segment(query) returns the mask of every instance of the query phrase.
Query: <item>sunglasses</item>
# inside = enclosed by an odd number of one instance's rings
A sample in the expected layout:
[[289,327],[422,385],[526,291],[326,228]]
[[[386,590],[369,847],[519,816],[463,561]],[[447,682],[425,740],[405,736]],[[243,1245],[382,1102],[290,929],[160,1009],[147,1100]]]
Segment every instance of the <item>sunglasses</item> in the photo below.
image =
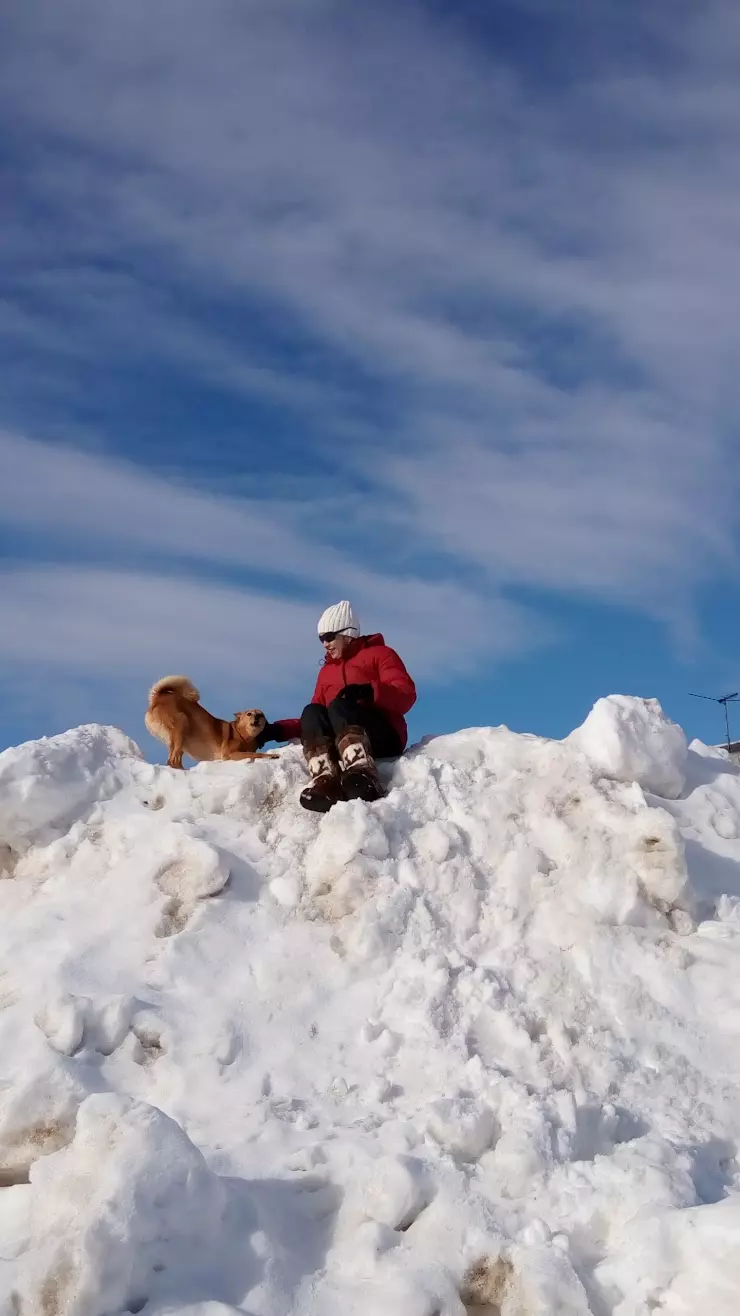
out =
[[330,643],[338,636],[346,633],[349,628],[344,628],[344,629],[337,631],[323,633],[319,634],[319,639],[321,643]]

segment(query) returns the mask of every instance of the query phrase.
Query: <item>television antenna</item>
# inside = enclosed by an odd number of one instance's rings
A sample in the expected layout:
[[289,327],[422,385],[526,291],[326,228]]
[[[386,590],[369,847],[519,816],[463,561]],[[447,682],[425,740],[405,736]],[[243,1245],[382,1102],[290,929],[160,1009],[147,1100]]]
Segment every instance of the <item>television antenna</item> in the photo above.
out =
[[690,696],[707,700],[718,703],[724,707],[726,730],[727,748],[728,752],[732,752],[732,744],[730,734],[729,723],[728,706],[729,702],[734,702],[740,700],[740,692],[736,692],[720,697],[707,696],[690,692]]

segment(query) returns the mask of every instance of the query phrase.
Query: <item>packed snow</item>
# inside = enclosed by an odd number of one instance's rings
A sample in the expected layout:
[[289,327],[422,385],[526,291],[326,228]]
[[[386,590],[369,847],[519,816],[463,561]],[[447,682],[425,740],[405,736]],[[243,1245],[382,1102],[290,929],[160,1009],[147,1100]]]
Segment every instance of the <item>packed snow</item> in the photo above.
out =
[[136,745],[115,729],[89,725],[0,755],[0,1316],[472,1316],[737,1316],[740,1304],[740,771],[721,752],[687,741],[655,701],[611,696],[564,742],[484,727],[428,740],[382,770],[390,792],[379,804],[343,803],[326,816],[305,813],[297,802],[306,774],[298,745],[281,750],[279,761],[201,764],[184,773],[147,763]]

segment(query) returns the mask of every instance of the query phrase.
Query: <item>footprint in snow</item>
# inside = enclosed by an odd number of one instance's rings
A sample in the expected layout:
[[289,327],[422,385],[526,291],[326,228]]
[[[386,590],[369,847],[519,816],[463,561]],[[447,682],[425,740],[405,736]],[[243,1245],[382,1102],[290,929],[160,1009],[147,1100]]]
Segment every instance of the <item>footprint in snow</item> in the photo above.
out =
[[198,904],[208,897],[216,895],[224,888],[230,877],[230,869],[223,856],[212,846],[200,840],[189,840],[184,853],[164,863],[155,876],[156,885],[168,898],[163,907],[161,919],[155,931],[157,938],[167,938],[183,931]]
[[187,907],[180,901],[173,897],[167,901],[163,907],[161,918],[155,929],[154,936],[160,939],[165,939],[176,935],[184,930],[194,910],[194,906]]
[[512,1298],[516,1279],[514,1269],[511,1262],[502,1257],[493,1258],[483,1257],[470,1266],[463,1279],[460,1295],[468,1316],[500,1316],[505,1302]]

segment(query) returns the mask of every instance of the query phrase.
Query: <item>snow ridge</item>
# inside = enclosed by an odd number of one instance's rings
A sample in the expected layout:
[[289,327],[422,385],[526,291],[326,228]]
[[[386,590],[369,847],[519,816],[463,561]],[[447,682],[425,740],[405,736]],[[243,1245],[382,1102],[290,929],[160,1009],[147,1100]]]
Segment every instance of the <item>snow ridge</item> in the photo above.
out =
[[485,727],[427,741],[389,771],[390,794],[380,804],[346,803],[319,819],[296,803],[305,772],[296,746],[273,762],[201,764],[185,774],[147,764],[134,744],[113,728],[88,726],[0,753],[0,1157],[0,1316],[165,1316],[348,1316],[642,1316],[650,1311],[736,1316],[738,1294],[740,1006],[740,772],[720,753],[687,741],[655,701],[610,696],[562,743]]

